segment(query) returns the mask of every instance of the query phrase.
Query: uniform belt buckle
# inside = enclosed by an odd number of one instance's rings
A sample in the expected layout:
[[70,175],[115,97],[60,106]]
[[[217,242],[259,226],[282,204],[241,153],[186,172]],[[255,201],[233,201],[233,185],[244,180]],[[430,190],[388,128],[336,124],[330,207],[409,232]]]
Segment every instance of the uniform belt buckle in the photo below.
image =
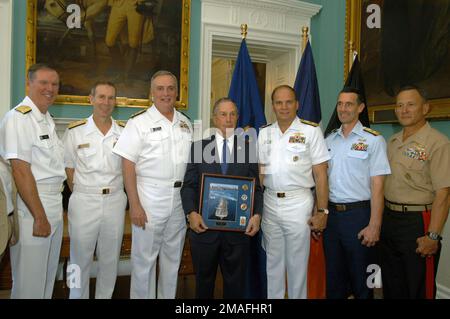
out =
[[337,204],[336,206],[336,210],[339,211],[346,211],[347,209],[346,205],[344,204]]
[[182,182],[180,181],[176,181],[174,184],[174,188],[178,188],[182,186]]
[[110,189],[108,188],[104,188],[103,187],[102,192],[103,195],[110,194]]
[[286,196],[287,195],[283,192],[279,192],[281,193],[277,193],[277,197],[280,198],[285,198]]

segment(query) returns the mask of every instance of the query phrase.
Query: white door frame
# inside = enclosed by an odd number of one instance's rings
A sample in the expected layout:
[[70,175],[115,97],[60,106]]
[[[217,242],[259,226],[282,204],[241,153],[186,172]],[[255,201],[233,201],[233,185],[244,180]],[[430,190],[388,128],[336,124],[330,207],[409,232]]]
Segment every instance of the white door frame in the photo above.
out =
[[0,52],[0,118],[2,118],[4,114],[10,110],[11,104],[11,84],[12,76],[11,78],[12,55],[12,31],[13,13],[12,0],[0,0],[0,39],[2,39],[2,45],[3,49]]
[[[211,67],[214,42],[228,43],[233,47],[239,47],[241,40],[240,25],[245,22],[248,26],[247,43],[252,61],[269,63],[277,55],[289,52],[291,57],[288,65],[290,83],[293,83],[301,55],[301,27],[306,26],[310,27],[311,17],[320,11],[321,6],[296,0],[202,0],[201,15],[201,33],[200,62],[201,68],[199,86],[200,103],[199,107],[201,124],[199,128],[202,132],[209,128],[211,96]],[[260,51],[259,55],[253,56],[254,51]],[[270,74],[265,82],[270,81]],[[239,53],[235,50],[235,56]]]

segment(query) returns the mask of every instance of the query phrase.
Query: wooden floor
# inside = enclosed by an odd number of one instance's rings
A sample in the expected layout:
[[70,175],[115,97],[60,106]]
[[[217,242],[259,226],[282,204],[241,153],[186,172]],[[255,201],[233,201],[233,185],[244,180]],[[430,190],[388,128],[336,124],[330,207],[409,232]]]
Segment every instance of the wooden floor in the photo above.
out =
[[[176,298],[179,299],[191,299],[195,298],[195,275],[187,275],[185,276],[179,276]],[[115,288],[112,299],[129,299],[130,285],[130,276],[119,276],[117,279]],[[57,281],[55,284],[53,298],[56,299],[68,299],[69,295],[69,290],[63,281]],[[215,298],[218,299],[222,298],[222,278],[219,270],[218,271],[215,290]],[[95,295],[95,278],[92,278],[90,284],[90,297],[92,300]],[[0,290],[0,299],[10,299],[10,290]]]

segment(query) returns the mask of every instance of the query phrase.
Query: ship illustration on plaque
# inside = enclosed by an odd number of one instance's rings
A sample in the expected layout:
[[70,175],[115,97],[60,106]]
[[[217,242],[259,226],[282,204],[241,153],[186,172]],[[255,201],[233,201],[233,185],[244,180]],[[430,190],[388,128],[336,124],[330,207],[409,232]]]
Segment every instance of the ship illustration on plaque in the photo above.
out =
[[228,215],[228,203],[226,199],[224,198],[220,198],[220,200],[215,212],[215,216],[220,219],[223,219],[227,217]]

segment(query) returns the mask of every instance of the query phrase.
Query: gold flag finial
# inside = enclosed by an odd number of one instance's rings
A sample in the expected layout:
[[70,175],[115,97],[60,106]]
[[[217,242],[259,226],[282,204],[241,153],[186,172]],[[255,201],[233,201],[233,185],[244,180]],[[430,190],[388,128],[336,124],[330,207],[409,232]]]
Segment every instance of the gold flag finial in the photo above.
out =
[[348,48],[349,52],[348,56],[348,60],[347,75],[350,71],[353,63],[354,57],[354,45],[353,41],[349,41],[348,44]]
[[241,31],[242,39],[246,39],[247,33],[247,24],[241,24]]
[[309,28],[307,26],[303,26],[302,29],[302,54],[305,49],[307,44],[308,38],[309,37],[308,34]]

